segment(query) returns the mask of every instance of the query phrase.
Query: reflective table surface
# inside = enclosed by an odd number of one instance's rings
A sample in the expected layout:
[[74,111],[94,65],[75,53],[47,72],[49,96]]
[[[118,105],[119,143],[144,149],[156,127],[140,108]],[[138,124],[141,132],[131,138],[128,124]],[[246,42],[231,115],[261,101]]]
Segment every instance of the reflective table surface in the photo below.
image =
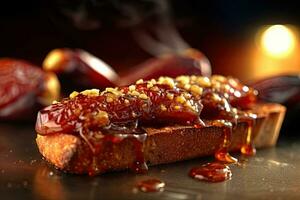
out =
[[[246,159],[239,165],[231,166],[233,175],[231,180],[219,183],[214,183],[200,182],[190,178],[187,174],[191,168],[202,164],[212,159],[209,157],[170,164],[150,167],[149,172],[142,175],[129,172],[121,172],[111,173],[94,177],[65,174],[53,168],[49,164],[42,160],[35,143],[35,135],[34,128],[28,125],[12,124],[6,124],[2,123],[0,126],[0,199],[70,199],[173,199],[177,200],[194,199],[295,199],[300,199],[300,138],[294,140],[282,138],[275,148],[264,149],[258,150],[256,157]],[[166,183],[165,191],[154,193],[145,193],[137,191],[134,186],[139,180],[143,180],[148,178],[158,178]],[[239,157],[239,154],[234,155]]]

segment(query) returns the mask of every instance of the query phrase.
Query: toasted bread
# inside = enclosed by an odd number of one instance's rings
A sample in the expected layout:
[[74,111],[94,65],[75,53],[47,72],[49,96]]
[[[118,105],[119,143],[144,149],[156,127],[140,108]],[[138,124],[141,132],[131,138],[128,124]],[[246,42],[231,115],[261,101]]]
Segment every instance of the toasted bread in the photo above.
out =
[[[36,141],[39,149],[44,158],[58,168],[67,172],[81,174],[90,172],[91,167],[97,169],[94,173],[99,174],[112,171],[124,170],[130,168],[135,160],[135,153],[134,140],[131,138],[127,138],[118,143],[104,142],[102,151],[97,155],[93,155],[87,143],[80,137],[75,135],[62,133],[47,135],[37,135]],[[197,128],[190,126],[175,125],[161,128],[145,128],[147,137],[143,144],[142,152],[146,163],[150,165],[165,164],[204,156],[213,155],[223,141],[223,132],[222,127],[212,126]],[[278,104],[258,104],[251,110],[258,115],[253,126],[252,139],[256,148],[273,147],[276,143],[285,112],[285,107]],[[232,131],[230,146],[228,148],[229,151],[239,151],[241,147],[246,141],[248,125],[244,122],[240,121]]]

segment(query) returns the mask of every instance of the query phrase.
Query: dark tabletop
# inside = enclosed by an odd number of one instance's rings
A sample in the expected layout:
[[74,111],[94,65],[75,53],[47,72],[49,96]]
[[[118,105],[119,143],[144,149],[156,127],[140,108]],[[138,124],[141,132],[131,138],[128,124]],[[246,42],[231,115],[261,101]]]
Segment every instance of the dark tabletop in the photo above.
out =
[[[194,199],[284,199],[300,199],[300,139],[296,140],[281,139],[276,148],[264,149],[258,151],[256,156],[249,159],[240,165],[231,166],[233,175],[231,180],[219,183],[209,183],[196,181],[188,177],[188,172],[191,167],[199,165],[213,159],[211,158],[203,158],[171,164],[152,167],[146,175],[140,175],[129,172],[120,172],[107,174],[95,177],[80,176],[65,174],[54,169],[42,160],[35,143],[35,135],[33,127],[28,125],[12,124],[7,125],[2,123],[0,126],[0,199],[95,199],[173,199],[177,200]],[[166,186],[164,192],[152,193],[148,193],[138,192],[133,188],[137,181],[149,178],[157,178],[165,182]]]

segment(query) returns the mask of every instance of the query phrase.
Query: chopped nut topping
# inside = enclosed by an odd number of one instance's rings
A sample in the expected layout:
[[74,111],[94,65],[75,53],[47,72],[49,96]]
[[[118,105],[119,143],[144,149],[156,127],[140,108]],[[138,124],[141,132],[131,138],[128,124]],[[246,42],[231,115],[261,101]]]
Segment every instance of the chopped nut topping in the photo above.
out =
[[185,84],[183,88],[187,90],[189,90],[191,86],[190,84]]
[[200,85],[198,86],[205,87],[211,87],[211,82],[209,78],[207,77],[198,77],[195,82],[198,84]]
[[223,83],[227,81],[227,78],[221,75],[213,75],[211,78],[212,80],[217,81]]
[[129,94],[133,95],[134,96],[139,96],[141,94],[139,92],[134,90],[135,91],[130,92]]
[[196,85],[192,85],[190,89],[190,92],[191,90],[192,94],[197,95],[202,95],[203,90],[204,89]]
[[140,79],[136,81],[136,84],[140,84],[144,83],[143,79]]
[[107,102],[109,103],[113,102],[113,98],[108,96],[106,99]]
[[173,107],[177,110],[180,110],[181,107],[178,105],[177,105]]
[[179,97],[176,97],[176,101],[182,104],[186,102],[186,101],[185,97],[181,96],[177,96]]
[[136,86],[135,85],[131,85],[128,87],[129,91],[135,91],[136,90]]
[[190,102],[191,101],[186,101],[184,105],[189,108],[194,110]]
[[238,85],[237,81],[233,78],[229,78],[228,81],[229,84],[234,87],[237,87]]
[[176,87],[175,86],[174,80],[172,78],[168,77],[161,77],[158,79],[158,83],[161,84],[165,84],[171,87],[172,88]]
[[145,94],[140,94],[139,97],[140,99],[144,99],[144,100],[148,99],[148,96]]
[[159,91],[159,88],[156,86],[154,86],[150,88],[150,90],[155,91]]
[[168,93],[167,94],[167,98],[171,100],[173,100],[174,96],[174,94]]
[[98,90],[100,89],[88,89],[90,90],[85,90],[81,92],[80,93],[87,96],[99,96],[100,91]]
[[213,96],[212,97],[214,101],[218,102],[222,101],[221,97],[217,94],[216,93],[212,93]]
[[108,125],[110,121],[109,122],[109,117],[107,112],[103,111],[99,111],[94,117],[94,119],[98,121],[99,124],[101,122],[102,125]]
[[167,109],[165,105],[161,104],[160,107],[162,111],[166,111]]
[[152,84],[156,84],[157,83],[155,79],[151,79],[150,81]]
[[120,96],[124,94],[117,88],[112,88],[108,87],[110,88],[106,88],[105,92],[108,92],[113,94],[117,96]]
[[189,76],[180,76],[176,78],[176,82],[177,81],[184,85],[187,84],[189,84],[190,80]]
[[217,90],[219,90],[221,87],[221,83],[216,81],[212,81],[212,87]]
[[80,92],[74,91],[69,95],[69,99],[70,97],[71,99],[76,97],[79,93]]
[[150,81],[149,83],[148,81],[147,86],[148,89],[153,87],[153,85]]

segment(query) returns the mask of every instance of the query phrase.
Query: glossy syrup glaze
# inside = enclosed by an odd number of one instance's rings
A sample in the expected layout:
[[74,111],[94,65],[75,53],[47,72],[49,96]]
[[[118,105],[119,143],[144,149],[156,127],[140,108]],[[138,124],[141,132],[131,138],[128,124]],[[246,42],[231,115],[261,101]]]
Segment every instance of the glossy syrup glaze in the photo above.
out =
[[213,163],[208,163],[203,165],[199,167],[192,168],[189,173],[189,176],[195,179],[200,181],[215,182],[220,182],[231,179],[232,173],[228,165],[218,162],[211,162]]
[[145,192],[159,192],[164,190],[165,184],[165,183],[158,179],[155,179],[152,178],[144,180],[138,182],[135,187],[140,191]]
[[[36,129],[39,134],[44,135],[59,133],[64,133],[78,135],[86,142],[95,156],[101,152],[101,145],[95,145],[92,139],[89,138],[89,132],[98,132],[102,141],[108,141],[114,144],[118,143],[126,139],[132,139],[134,146],[135,160],[131,167],[133,171],[140,173],[147,171],[147,167],[143,151],[143,145],[147,135],[143,130],[143,127],[157,127],[177,124],[186,125],[192,125],[197,128],[208,126],[217,126],[222,128],[223,132],[223,141],[216,150],[215,157],[219,164],[210,164],[204,166],[205,170],[199,169],[195,171],[207,171],[211,166],[212,170],[218,169],[225,164],[227,178],[230,170],[226,164],[231,163],[235,163],[238,161],[227,152],[231,142],[232,129],[238,121],[243,120],[248,122],[249,129],[247,139],[244,145],[251,146],[251,124],[250,122],[252,118],[244,114],[246,109],[249,109],[255,103],[256,91],[240,83],[236,79],[215,75],[210,78],[199,76],[181,76],[174,79],[167,77],[162,77],[157,80],[144,81],[140,80],[134,85],[116,88],[108,88],[102,92],[96,89],[88,90],[79,93],[73,92],[70,97],[45,108],[39,112],[36,125]],[[93,170],[93,164],[91,164],[91,174],[97,174],[97,170]],[[213,178],[207,178],[207,182]],[[248,150],[244,149],[247,155]]]

